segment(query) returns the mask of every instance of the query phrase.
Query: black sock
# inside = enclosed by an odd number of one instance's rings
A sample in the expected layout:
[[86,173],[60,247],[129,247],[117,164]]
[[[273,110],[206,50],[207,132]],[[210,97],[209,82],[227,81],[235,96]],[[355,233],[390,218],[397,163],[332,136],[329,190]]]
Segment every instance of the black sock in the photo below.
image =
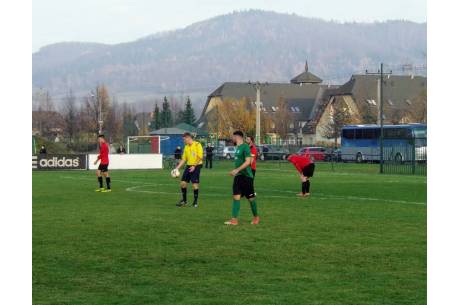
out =
[[196,205],[198,198],[199,189],[194,189],[194,202]]
[[302,182],[302,192],[304,195],[307,191],[307,182]]
[[182,194],[182,198],[183,202],[186,202],[187,200],[187,188],[181,188]]
[[310,182],[308,179],[306,182],[306,193],[309,193],[310,191]]
[[111,189],[111,181],[110,177],[106,177],[105,179],[106,181],[107,189]]
[[101,188],[103,188],[103,181],[102,176],[98,176],[100,177],[96,177],[98,178],[99,186]]

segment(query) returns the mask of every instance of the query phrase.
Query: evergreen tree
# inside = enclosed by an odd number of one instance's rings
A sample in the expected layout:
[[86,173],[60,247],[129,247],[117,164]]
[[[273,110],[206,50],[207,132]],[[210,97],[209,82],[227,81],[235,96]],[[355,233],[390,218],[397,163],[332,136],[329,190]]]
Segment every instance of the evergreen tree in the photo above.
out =
[[191,102],[190,97],[187,97],[186,105],[185,106],[185,110],[181,112],[181,121],[190,125],[194,125],[193,124],[195,121],[196,120],[193,107]]
[[153,118],[150,124],[150,128],[153,130],[157,130],[161,128],[162,127],[161,116],[160,110],[157,103],[155,103]]
[[161,119],[162,127],[171,127],[172,123],[172,115],[169,103],[165,95],[164,100],[162,106],[161,115]]
[[138,135],[138,130],[135,124],[135,117],[131,107],[124,103],[123,105],[122,118],[122,122],[123,138],[125,138],[129,136],[133,136]]

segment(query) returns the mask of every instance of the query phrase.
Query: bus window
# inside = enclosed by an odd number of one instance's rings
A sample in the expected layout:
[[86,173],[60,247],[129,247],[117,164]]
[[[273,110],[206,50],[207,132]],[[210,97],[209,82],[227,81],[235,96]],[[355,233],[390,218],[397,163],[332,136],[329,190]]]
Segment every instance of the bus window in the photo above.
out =
[[404,139],[411,138],[412,136],[411,130],[408,128],[393,128],[389,127],[391,128],[385,128],[384,131],[384,138],[391,139]]
[[348,139],[354,139],[354,130],[352,129],[343,129],[343,138]]
[[363,138],[368,139],[375,139],[376,137],[376,129],[372,128],[366,128],[368,129],[363,129]]
[[365,138],[363,136],[363,131],[365,130],[361,129],[356,129],[355,132],[355,139],[361,139]]

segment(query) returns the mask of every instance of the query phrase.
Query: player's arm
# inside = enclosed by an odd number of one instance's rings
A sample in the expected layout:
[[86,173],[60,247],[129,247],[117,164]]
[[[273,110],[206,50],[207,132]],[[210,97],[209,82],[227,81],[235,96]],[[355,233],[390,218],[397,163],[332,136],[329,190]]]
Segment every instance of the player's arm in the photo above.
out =
[[249,166],[250,166],[252,158],[249,156],[248,155],[245,159],[245,161],[242,165],[235,169],[230,172],[230,175],[235,176],[242,170]]
[[203,155],[204,155],[202,146],[203,145],[199,144],[197,154],[197,161],[196,165],[200,164],[200,163],[203,159]]

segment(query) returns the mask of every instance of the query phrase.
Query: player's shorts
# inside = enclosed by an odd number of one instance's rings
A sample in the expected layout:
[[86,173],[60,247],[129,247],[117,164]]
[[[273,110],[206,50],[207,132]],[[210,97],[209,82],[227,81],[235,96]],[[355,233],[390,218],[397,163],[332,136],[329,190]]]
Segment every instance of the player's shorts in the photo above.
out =
[[102,172],[108,172],[108,168],[109,164],[99,164],[98,169],[99,170]]
[[253,179],[249,177],[242,175],[238,175],[234,177],[233,186],[233,195],[240,195],[246,197],[247,199],[254,198],[255,196]]
[[181,181],[184,181],[188,183],[190,182],[195,183],[193,184],[199,183],[200,176],[200,172],[202,165],[196,165],[194,171],[192,172],[189,171],[190,166],[186,166],[186,167],[183,173]]
[[303,176],[308,177],[313,177],[314,172],[315,168],[315,164],[314,163],[310,163],[310,164],[304,167],[303,170]]

